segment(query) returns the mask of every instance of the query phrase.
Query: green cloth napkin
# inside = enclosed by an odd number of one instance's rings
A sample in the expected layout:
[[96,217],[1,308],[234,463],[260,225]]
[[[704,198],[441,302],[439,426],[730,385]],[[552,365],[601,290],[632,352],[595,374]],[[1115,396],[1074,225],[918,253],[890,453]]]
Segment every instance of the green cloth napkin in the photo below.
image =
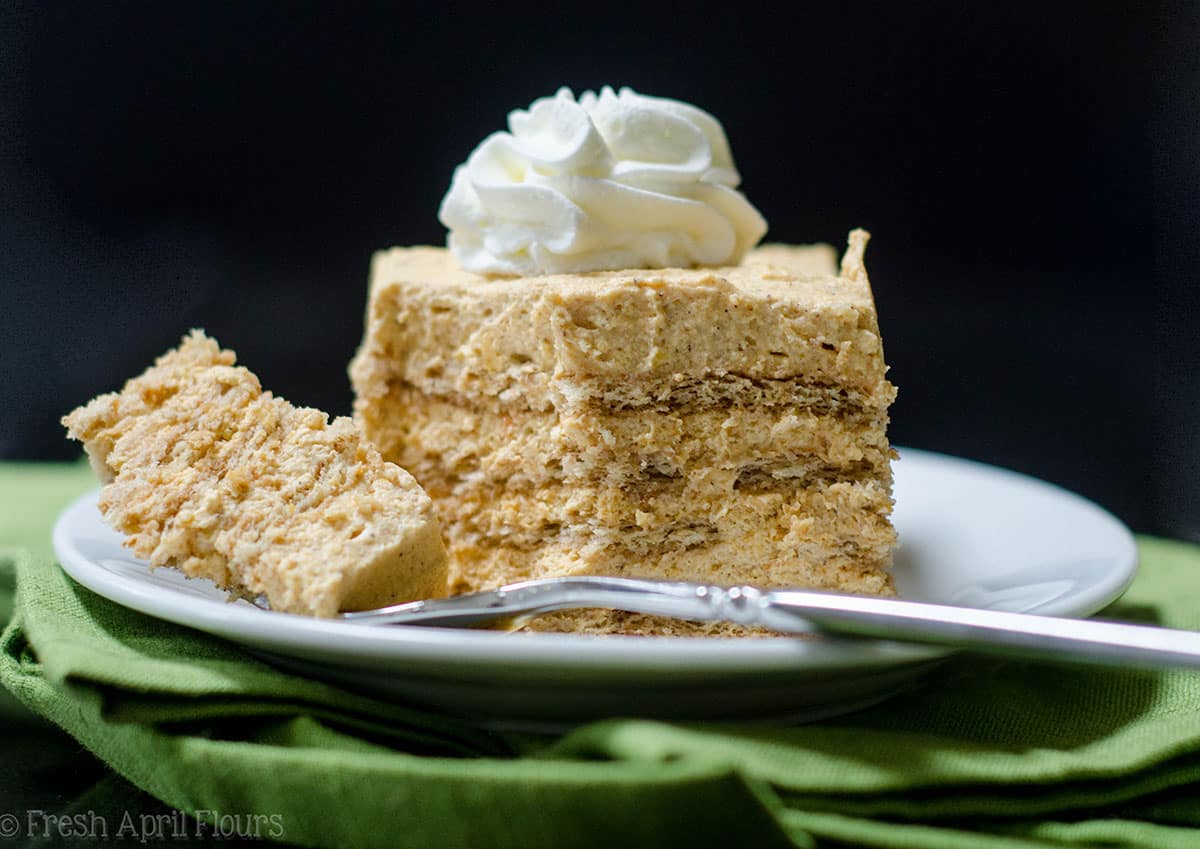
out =
[[[930,673],[918,687],[868,711],[809,725],[677,724],[627,718],[594,723],[555,739],[486,733],[449,718],[386,704],[275,670],[222,641],[124,610],[71,582],[53,562],[45,545],[53,511],[87,482],[82,470],[0,467],[0,515],[21,500],[22,519],[0,518],[0,542],[24,543],[0,553],[0,575],[16,575],[15,615],[1,641],[0,679],[25,705],[59,725],[128,780],[168,804],[217,824],[241,824],[255,835],[307,846],[350,847],[462,846],[535,847],[678,845],[945,847],[1200,847],[1200,673],[1097,670],[960,656]],[[1108,616],[1200,629],[1200,547],[1142,537],[1142,573]],[[27,483],[46,497],[25,497]]]

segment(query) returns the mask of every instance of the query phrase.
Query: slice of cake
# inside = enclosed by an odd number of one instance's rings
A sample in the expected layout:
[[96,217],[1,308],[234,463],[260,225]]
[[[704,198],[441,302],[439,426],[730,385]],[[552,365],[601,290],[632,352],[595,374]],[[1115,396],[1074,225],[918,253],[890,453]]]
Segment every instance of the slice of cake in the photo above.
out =
[[254,373],[234,365],[236,356],[196,330],[118,393],[102,395],[63,418],[70,436],[81,441],[104,484],[98,504],[108,523],[127,536],[132,552],[156,566],[171,566],[249,597],[265,595],[274,610],[319,616],[447,594],[447,557],[429,497],[406,471],[385,461],[348,418],[329,419],[321,411],[296,407],[263,391]]
[[[365,339],[350,369],[361,427],[383,456],[410,469],[432,496],[448,538],[452,590],[476,590],[534,577],[594,574],[765,586],[804,586],[877,594],[893,592],[888,571],[894,542],[887,410],[893,400],[863,256],[868,235],[853,232],[839,270],[832,247],[761,246],[730,267],[623,270],[502,277],[468,271],[446,249],[393,249],[374,256]],[[574,620],[604,631],[594,613]]]

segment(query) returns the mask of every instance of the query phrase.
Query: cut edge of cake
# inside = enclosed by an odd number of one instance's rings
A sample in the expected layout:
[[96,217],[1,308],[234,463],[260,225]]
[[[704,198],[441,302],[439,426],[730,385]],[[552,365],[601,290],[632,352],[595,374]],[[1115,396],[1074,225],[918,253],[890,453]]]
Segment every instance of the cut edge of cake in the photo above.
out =
[[[705,560],[697,523],[680,497],[655,495],[636,480],[711,472],[688,467],[698,461],[735,464],[740,452],[765,450],[760,438],[710,451],[702,439],[672,434],[733,408],[741,412],[741,430],[778,425],[788,407],[814,421],[784,431],[806,443],[758,468],[758,476],[734,475],[734,489],[767,493],[737,524],[779,539],[772,552],[819,559],[827,575],[779,564],[774,577],[829,589],[886,594],[894,592],[888,570],[894,545],[887,412],[896,390],[887,380],[872,291],[863,258],[869,234],[855,230],[839,265],[832,247],[762,245],[735,269],[656,269],[508,279],[463,272],[441,248],[391,249],[374,256],[365,337],[349,371],[356,391],[355,416],[386,456],[414,469],[435,499],[449,537],[454,589],[481,589],[518,578],[586,573],[644,575],[636,566],[658,560],[643,544],[606,558],[604,546],[626,535],[631,543],[655,533],[675,537],[682,561],[696,561],[692,572],[653,567],[645,577],[772,584],[770,571],[718,567],[739,551],[728,539]],[[786,504],[824,496],[800,483],[824,466],[841,499],[811,516]],[[583,630],[629,632],[630,618],[575,616]],[[706,338],[722,337],[706,351],[689,349],[679,319],[690,316]],[[677,531],[653,511],[654,502],[681,512]],[[705,525],[717,529],[728,512],[718,505]],[[564,529],[587,532],[589,524],[600,531],[593,538],[562,536]],[[615,363],[606,352],[628,341]],[[689,482],[680,492],[706,497]]]

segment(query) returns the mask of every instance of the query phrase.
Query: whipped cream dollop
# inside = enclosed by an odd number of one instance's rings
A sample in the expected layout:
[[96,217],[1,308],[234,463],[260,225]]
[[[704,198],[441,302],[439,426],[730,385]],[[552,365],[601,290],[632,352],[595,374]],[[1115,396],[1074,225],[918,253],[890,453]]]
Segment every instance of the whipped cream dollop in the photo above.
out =
[[722,125],[707,112],[682,102],[604,87],[598,95],[588,90],[577,100],[567,87],[508,115],[509,131],[489,135],[456,170],[438,216],[449,231],[447,245],[463,267],[476,272],[522,275],[634,268],[735,265],[765,234],[767,223],[737,188],[740,181]]

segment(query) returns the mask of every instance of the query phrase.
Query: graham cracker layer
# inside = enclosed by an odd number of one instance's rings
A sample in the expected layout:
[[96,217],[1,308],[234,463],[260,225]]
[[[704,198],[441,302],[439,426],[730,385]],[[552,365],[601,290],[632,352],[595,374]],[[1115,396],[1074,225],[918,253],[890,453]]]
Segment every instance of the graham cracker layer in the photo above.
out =
[[443,492],[453,481],[482,478],[514,488],[556,483],[633,485],[641,481],[683,477],[695,470],[719,470],[743,476],[765,476],[783,480],[822,475],[856,477],[885,475],[892,454],[886,438],[887,411],[863,411],[856,415],[820,414],[803,405],[764,407],[756,405],[713,407],[690,410],[609,410],[593,406],[569,412],[503,412],[464,406],[404,387],[388,395],[362,423],[367,434],[387,458],[407,468],[432,491]]
[[880,532],[874,546],[835,548],[815,542],[791,543],[761,535],[743,536],[688,548],[677,548],[635,556],[617,547],[579,547],[560,543],[548,544],[532,550],[491,544],[481,546],[453,540],[449,546],[452,593],[494,588],[512,582],[536,578],[578,575],[599,575],[708,583],[726,586],[744,584],[762,587],[803,587],[878,595],[894,593],[888,568],[893,537]]
[[450,540],[485,547],[496,545],[528,550],[549,544],[579,547],[613,546],[632,558],[722,541],[760,537],[787,545],[818,544],[833,548],[890,544],[895,536],[888,519],[892,504],[886,482],[787,483],[725,497],[696,496],[686,482],[673,482],[632,492],[618,488],[559,485],[516,491],[483,483],[463,487],[434,501]]
[[618,636],[705,637],[734,638],[779,636],[776,632],[717,621],[694,621],[605,609],[584,609],[571,611],[560,611],[513,623],[511,630],[526,632],[573,632]]

